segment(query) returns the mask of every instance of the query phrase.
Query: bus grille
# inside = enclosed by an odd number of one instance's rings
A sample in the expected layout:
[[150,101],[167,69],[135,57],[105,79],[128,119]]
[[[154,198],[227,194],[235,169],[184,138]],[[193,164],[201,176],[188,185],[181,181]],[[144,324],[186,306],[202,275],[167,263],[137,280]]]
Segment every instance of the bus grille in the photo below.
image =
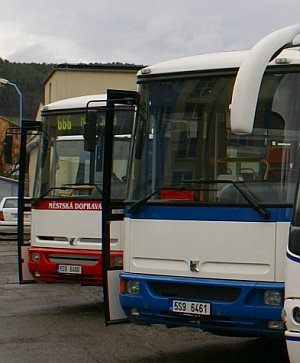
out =
[[175,297],[179,298],[194,299],[213,300],[231,302],[235,301],[239,297],[241,289],[232,287],[210,286],[202,286],[190,284],[170,283],[154,282],[150,282],[149,284],[155,293],[161,296]]

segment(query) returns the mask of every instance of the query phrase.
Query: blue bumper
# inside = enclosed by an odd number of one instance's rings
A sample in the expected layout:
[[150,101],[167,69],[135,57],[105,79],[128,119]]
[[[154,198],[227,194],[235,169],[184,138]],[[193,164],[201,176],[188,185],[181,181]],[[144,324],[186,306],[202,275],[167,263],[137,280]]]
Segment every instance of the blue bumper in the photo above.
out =
[[[131,321],[138,324],[163,324],[167,326],[184,326],[197,327],[203,330],[218,334],[232,336],[264,336],[284,339],[284,330],[281,318],[284,284],[282,283],[203,279],[173,277],[152,275],[134,274],[124,272],[120,274],[120,279],[138,281],[140,285],[140,294],[120,293],[120,302],[126,314]],[[210,303],[210,315],[197,315],[174,313],[170,308],[170,303],[172,299],[206,303]],[[281,292],[281,301],[280,306],[264,305],[264,294],[265,290],[276,290]],[[277,321],[282,326],[274,329]],[[270,321],[273,329],[267,327]]]

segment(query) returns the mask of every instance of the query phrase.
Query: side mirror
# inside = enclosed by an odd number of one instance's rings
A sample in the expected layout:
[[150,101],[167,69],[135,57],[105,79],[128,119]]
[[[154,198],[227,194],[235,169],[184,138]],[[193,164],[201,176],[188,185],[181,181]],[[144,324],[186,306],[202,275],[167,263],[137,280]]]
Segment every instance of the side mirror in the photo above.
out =
[[11,164],[12,162],[12,147],[13,135],[9,134],[6,134],[3,143],[3,150],[4,162],[8,164]]
[[87,151],[94,152],[96,147],[96,143],[97,139],[96,134],[97,116],[97,112],[94,110],[90,110],[86,113],[86,117],[85,122],[83,126],[84,148]]

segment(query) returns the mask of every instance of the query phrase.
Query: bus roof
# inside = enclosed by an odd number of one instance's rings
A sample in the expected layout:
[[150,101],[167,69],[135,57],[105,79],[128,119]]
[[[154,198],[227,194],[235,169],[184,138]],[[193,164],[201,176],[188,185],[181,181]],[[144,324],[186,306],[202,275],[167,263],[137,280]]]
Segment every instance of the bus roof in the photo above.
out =
[[94,94],[92,95],[88,95],[71,98],[66,99],[57,101],[44,106],[42,109],[42,112],[49,111],[59,110],[76,109],[81,109],[85,108],[88,102],[92,100],[96,100],[103,101],[98,103],[93,103],[93,106],[105,106],[106,104],[106,94]]
[[[247,49],[243,51],[233,51],[213,53],[204,54],[170,60],[146,67],[142,69],[138,72],[138,78],[143,78],[148,76],[164,74],[172,74],[197,71],[205,71],[223,69],[232,69],[239,68],[244,59],[249,52]],[[300,52],[294,49],[288,49],[283,51],[268,65],[300,64]],[[288,59],[285,63],[284,59]]]

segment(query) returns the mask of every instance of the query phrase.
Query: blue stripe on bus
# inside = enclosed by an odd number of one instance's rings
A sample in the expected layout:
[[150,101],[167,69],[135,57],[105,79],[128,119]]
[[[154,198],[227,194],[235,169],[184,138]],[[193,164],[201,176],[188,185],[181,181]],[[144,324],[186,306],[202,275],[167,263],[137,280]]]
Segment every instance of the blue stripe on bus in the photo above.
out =
[[295,256],[291,255],[288,251],[286,254],[287,258],[293,261],[293,262],[300,263],[300,257]]
[[291,336],[287,336],[287,334],[285,337],[287,341],[300,342],[300,337]]
[[129,214],[128,211],[131,205],[125,205],[125,211],[124,215],[126,218],[137,219],[177,220],[194,220],[217,221],[233,221],[256,222],[291,222],[292,208],[287,206],[283,207],[270,207],[264,208],[270,212],[270,218],[266,219],[261,216],[257,211],[250,207],[245,207],[241,206],[237,207],[216,206],[174,205],[152,205],[148,203],[147,205],[141,206],[135,214]]

